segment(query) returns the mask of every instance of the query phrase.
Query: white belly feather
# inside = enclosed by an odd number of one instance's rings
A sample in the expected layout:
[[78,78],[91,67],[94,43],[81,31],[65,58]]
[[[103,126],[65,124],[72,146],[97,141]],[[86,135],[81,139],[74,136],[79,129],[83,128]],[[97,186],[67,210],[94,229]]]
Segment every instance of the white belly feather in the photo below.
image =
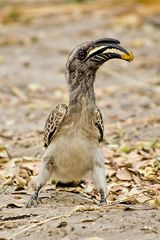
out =
[[53,177],[55,180],[64,181],[76,181],[81,180],[83,176],[84,176],[93,168],[95,160],[97,149],[97,145],[81,134],[80,130],[79,132],[74,133],[69,133],[54,139],[50,145],[48,149],[49,150],[50,149],[53,155],[54,159],[55,171],[53,169]]

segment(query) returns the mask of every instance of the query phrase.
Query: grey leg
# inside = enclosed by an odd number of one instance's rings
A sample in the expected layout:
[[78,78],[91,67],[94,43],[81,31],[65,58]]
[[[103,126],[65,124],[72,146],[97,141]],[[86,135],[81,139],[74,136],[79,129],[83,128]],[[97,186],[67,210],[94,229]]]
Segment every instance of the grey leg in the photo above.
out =
[[100,201],[100,205],[102,205],[106,203],[106,200],[104,191],[101,189],[99,191],[101,197]]
[[94,183],[100,194],[101,199],[100,200],[100,204],[102,204],[106,203],[107,184],[106,180],[104,166],[105,168],[103,158],[102,159],[101,155],[97,157],[97,162],[96,160],[95,165],[92,172],[92,178]]
[[39,175],[38,175],[36,183],[36,189],[34,193],[26,205],[27,209],[28,208],[32,206],[36,206],[38,203],[38,195],[40,190],[46,183],[50,178],[52,174],[54,166],[54,161],[53,157],[48,156],[50,155],[45,155],[42,162]]

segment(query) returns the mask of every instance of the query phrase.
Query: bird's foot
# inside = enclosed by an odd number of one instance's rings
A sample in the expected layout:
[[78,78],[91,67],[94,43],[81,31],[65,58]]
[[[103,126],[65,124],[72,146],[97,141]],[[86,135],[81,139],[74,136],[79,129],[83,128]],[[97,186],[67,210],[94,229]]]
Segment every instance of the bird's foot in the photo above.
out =
[[40,184],[36,189],[34,193],[29,200],[26,205],[26,208],[30,208],[30,207],[34,206],[34,207],[38,205],[39,201],[38,196],[40,190],[42,186]]
[[36,207],[39,203],[39,199],[38,198],[34,193],[29,200],[26,205],[26,208]]
[[106,205],[107,203],[106,199],[101,199],[99,205],[102,206]]

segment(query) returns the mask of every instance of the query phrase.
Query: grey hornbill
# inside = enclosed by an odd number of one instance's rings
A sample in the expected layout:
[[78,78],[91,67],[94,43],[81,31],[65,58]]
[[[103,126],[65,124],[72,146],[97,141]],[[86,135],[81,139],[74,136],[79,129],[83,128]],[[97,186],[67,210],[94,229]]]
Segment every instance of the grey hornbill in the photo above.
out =
[[37,201],[39,191],[52,176],[57,181],[64,182],[79,182],[90,171],[92,179],[100,194],[102,203],[106,201],[106,191],[107,191],[103,156],[101,154],[99,148],[99,143],[103,138],[103,134],[104,130],[102,114],[99,108],[96,104],[94,89],[94,82],[98,68],[105,62],[115,58],[129,61],[133,61],[133,54],[128,52],[121,46],[119,41],[111,38],[105,38],[94,41],[88,41],[75,48],[71,53],[67,61],[66,68],[66,76],[69,88],[69,102],[68,106],[64,104],[58,104],[50,114],[46,122],[44,135],[45,147],[46,149],[42,161],[40,172],[37,179],[36,190],[26,206],[29,207]]

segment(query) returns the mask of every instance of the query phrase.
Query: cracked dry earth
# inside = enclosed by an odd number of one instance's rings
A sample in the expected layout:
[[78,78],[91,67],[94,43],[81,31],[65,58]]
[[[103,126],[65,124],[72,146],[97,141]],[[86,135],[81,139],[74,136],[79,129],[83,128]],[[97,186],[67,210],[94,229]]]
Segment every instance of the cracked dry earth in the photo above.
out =
[[[105,206],[100,207],[96,204],[99,198],[89,181],[85,192],[83,187],[56,189],[53,184],[48,184],[40,194],[40,202],[38,206],[26,210],[24,206],[32,192],[32,186],[36,175],[38,171],[39,161],[43,151],[43,127],[47,115],[55,105],[62,102],[67,103],[68,96],[64,73],[67,56],[73,47],[84,41],[104,37],[114,37],[120,40],[125,48],[133,51],[135,56],[134,62],[130,64],[123,61],[111,61],[107,63],[98,71],[95,86],[97,98],[97,104],[102,109],[105,121],[105,140],[101,147],[106,159],[106,165],[110,166],[114,152],[116,159],[122,160],[123,155],[116,155],[119,147],[123,148],[123,154],[131,160],[133,155],[129,155],[128,146],[137,146],[138,142],[153,143],[155,149],[140,149],[140,155],[144,155],[148,159],[153,153],[154,157],[160,153],[159,139],[160,135],[160,64],[158,48],[160,43],[159,24],[157,17],[158,7],[145,5],[138,3],[124,1],[121,7],[114,1],[106,3],[100,1],[90,5],[83,3],[76,8],[76,4],[62,4],[58,1],[46,1],[46,5],[41,1],[30,0],[32,1],[22,1],[20,8],[23,14],[8,14],[12,9],[11,2],[15,8],[17,1],[6,1],[2,7],[0,35],[0,134],[1,148],[6,149],[5,162],[1,161],[0,180],[1,184],[0,203],[0,239],[16,239],[20,240],[47,239],[84,239],[131,240],[135,239],[148,240],[155,240],[160,238],[160,212],[156,204],[151,204],[132,198],[118,199],[119,192],[123,192],[122,197],[127,193],[123,190],[128,188],[132,189],[133,184],[153,184],[158,197],[160,178],[152,178],[150,182],[144,181],[133,174],[133,169],[121,168],[121,174],[117,175],[118,169],[111,172],[107,181],[113,194],[115,188],[112,184],[118,181],[116,175],[122,180],[122,184],[115,194],[109,196],[109,203]],[[152,198],[154,194],[149,190],[151,195],[145,200],[149,203],[156,203]],[[12,16],[17,16],[17,22],[12,22]],[[9,10],[7,3],[11,5]],[[1,155],[0,160],[5,159]],[[24,174],[28,174],[25,179]]]

